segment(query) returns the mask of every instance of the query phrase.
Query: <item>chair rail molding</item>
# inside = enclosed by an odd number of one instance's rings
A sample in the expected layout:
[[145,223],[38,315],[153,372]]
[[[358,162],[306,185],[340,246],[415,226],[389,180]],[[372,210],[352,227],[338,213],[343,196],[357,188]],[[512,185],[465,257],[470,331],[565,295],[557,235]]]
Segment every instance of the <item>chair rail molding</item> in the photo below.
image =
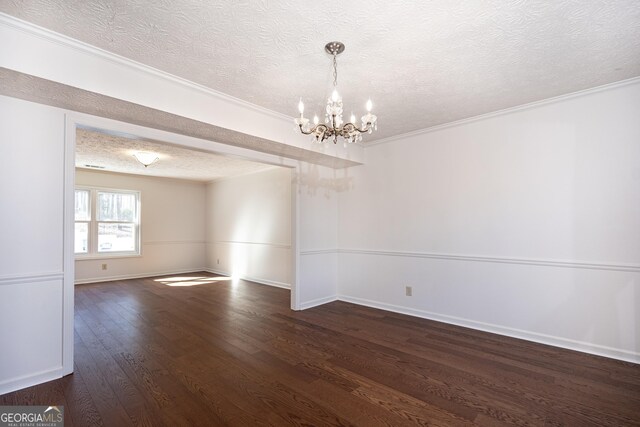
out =
[[24,274],[14,275],[10,275],[0,276],[0,285],[10,285],[22,283],[41,282],[60,280],[64,278],[64,271],[55,271],[53,272],[37,272]]
[[640,265],[636,264],[624,264],[598,261],[594,262],[590,262],[578,260],[566,260],[544,259],[494,256],[453,254],[433,252],[424,252],[385,250],[351,249],[338,249],[337,253],[344,254],[351,254],[381,256],[413,258],[439,259],[455,261],[462,261],[532,265],[550,267],[621,271],[628,272],[640,273]]

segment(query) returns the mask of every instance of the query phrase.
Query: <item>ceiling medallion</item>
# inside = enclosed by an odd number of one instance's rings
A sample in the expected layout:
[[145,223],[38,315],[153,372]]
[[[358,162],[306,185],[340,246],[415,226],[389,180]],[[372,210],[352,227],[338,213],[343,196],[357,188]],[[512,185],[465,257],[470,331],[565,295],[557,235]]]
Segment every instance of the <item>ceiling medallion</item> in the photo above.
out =
[[310,126],[309,119],[305,118],[303,114],[304,110],[304,105],[301,98],[298,105],[300,117],[295,119],[295,123],[298,125],[301,132],[306,135],[312,135],[315,141],[320,143],[332,137],[335,145],[340,135],[345,140],[344,145],[348,143],[354,143],[362,140],[362,133],[372,133],[373,130],[377,130],[377,117],[371,113],[372,105],[370,98],[366,104],[367,114],[361,117],[361,127],[356,126],[356,116],[352,113],[350,118],[350,122],[344,123],[342,118],[343,108],[343,102],[337,90],[337,56],[343,52],[345,48],[344,44],[340,42],[330,42],[325,47],[325,51],[333,56],[333,91],[327,102],[325,118],[324,123],[319,123],[318,115],[314,115],[313,126]]

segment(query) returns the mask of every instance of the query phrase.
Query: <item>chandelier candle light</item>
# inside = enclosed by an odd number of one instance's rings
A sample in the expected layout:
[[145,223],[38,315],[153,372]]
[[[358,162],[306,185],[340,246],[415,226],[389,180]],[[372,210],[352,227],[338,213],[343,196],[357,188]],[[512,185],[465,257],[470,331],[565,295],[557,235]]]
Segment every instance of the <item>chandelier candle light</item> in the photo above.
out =
[[337,90],[337,56],[344,51],[345,45],[340,42],[331,42],[325,45],[325,51],[333,56],[333,91],[327,102],[325,119],[324,123],[319,123],[318,115],[314,116],[312,128],[309,124],[309,119],[304,117],[304,105],[301,98],[298,105],[298,109],[300,113],[300,117],[295,119],[295,123],[299,126],[301,132],[306,135],[313,135],[316,142],[322,142],[329,138],[332,138],[335,145],[340,135],[345,139],[345,143],[354,143],[362,140],[361,134],[367,132],[371,134],[373,130],[377,130],[377,117],[371,113],[372,103],[370,99],[366,103],[367,114],[361,117],[361,128],[356,125],[356,117],[352,113],[349,122],[343,123],[342,112],[343,114],[343,102]]

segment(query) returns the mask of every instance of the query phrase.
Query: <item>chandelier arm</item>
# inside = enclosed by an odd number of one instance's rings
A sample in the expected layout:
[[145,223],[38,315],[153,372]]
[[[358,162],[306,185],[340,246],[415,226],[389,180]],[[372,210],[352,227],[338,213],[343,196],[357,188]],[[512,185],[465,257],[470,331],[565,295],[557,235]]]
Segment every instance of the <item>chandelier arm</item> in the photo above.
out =
[[362,129],[357,127],[356,125],[350,122],[348,122],[342,127],[345,128],[351,126],[353,129],[354,130],[360,133],[364,133],[368,132],[372,125],[372,123],[371,122],[367,122],[365,126]]
[[328,132],[330,136],[331,129],[329,129],[326,125],[322,124],[317,124],[311,131],[315,134],[318,139],[320,136],[322,141],[327,138],[327,134]]
[[302,124],[299,124],[300,131],[305,135],[307,135],[316,134],[319,129],[324,129],[323,132],[324,134],[329,128],[324,124],[319,124],[315,126],[307,131],[305,131]]
[[308,131],[305,131],[302,124],[299,124],[299,127],[302,134],[307,135],[308,135],[312,134],[315,127],[312,129]]

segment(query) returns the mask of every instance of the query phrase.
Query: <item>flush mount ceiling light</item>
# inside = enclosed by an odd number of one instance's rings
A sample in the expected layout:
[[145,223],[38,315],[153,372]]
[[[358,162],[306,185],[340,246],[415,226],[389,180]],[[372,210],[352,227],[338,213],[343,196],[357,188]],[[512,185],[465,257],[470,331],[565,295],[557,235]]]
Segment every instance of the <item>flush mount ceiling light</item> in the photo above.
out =
[[356,126],[356,116],[352,113],[350,118],[350,122],[344,123],[342,118],[343,108],[343,102],[337,90],[337,56],[345,50],[345,45],[340,42],[330,42],[325,47],[325,51],[333,56],[333,91],[327,102],[325,118],[324,123],[320,123],[317,114],[313,120],[313,126],[310,126],[309,119],[304,117],[304,105],[301,98],[298,105],[300,117],[295,119],[295,123],[298,125],[301,132],[306,135],[312,135],[316,142],[322,142],[329,138],[333,138],[334,145],[336,144],[339,136],[345,139],[345,144],[361,141],[362,137],[361,133],[370,132],[377,129],[377,117],[371,113],[372,105],[370,98],[366,104],[367,114],[361,117],[361,127]]
[[159,160],[159,158],[157,154],[149,152],[137,152],[132,155],[138,160],[138,161],[146,167],[147,167],[152,164]]

